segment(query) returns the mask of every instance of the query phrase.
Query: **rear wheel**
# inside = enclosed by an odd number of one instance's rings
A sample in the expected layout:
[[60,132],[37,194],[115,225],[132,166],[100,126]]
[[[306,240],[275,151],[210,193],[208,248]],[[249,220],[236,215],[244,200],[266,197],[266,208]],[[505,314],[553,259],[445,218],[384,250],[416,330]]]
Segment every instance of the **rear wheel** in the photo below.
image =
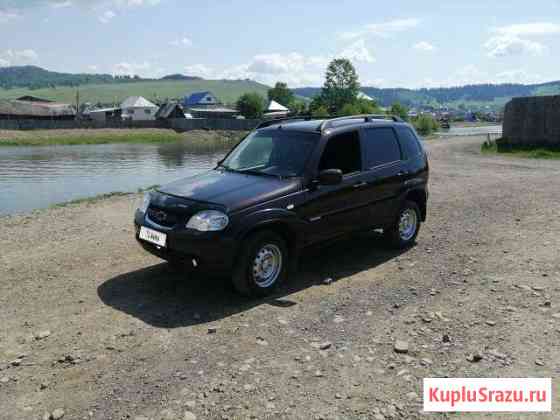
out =
[[389,228],[384,230],[384,235],[390,244],[397,249],[404,249],[412,246],[415,242],[419,232],[421,224],[421,214],[418,205],[412,201],[405,201],[401,207],[397,218],[394,224]]
[[283,282],[286,275],[288,264],[288,255],[286,243],[281,236],[271,231],[262,231],[249,236],[244,242],[239,259],[236,264],[232,280],[235,288],[239,293],[248,296],[265,296],[271,294],[277,286]]

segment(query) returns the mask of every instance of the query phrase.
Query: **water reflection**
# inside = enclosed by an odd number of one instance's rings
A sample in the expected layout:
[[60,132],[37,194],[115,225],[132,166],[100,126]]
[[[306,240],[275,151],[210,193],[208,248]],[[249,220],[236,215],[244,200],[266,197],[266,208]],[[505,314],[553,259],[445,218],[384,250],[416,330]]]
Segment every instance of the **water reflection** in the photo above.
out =
[[228,151],[223,149],[210,151],[194,147],[185,142],[155,145],[145,144],[122,144],[32,147],[0,147],[0,215],[28,211],[49,206],[53,204],[115,191],[133,191],[153,184],[163,184],[182,177],[192,175],[211,168]]

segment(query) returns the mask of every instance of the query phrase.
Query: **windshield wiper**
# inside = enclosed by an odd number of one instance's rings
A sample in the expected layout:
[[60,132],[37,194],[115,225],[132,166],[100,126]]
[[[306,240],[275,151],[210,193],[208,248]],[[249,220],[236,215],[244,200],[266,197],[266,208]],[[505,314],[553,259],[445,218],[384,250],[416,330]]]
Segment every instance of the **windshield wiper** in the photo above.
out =
[[279,177],[279,175],[268,173],[253,169],[248,169],[244,170],[243,169],[236,171],[243,174],[247,174],[261,176],[275,177]]

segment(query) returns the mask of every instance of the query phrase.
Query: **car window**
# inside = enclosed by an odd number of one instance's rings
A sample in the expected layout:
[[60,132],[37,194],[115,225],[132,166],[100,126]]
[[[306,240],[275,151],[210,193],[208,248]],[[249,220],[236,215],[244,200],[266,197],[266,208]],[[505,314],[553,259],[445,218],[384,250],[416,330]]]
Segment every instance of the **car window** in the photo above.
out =
[[264,174],[282,176],[299,176],[303,173],[306,164],[320,137],[319,133],[306,133],[283,130],[264,130],[254,132],[242,141],[223,162],[221,166],[234,171],[257,171]]
[[319,166],[319,171],[330,169],[340,169],[343,174],[348,174],[361,171],[361,152],[358,132],[350,132],[339,135],[330,138],[323,152]]
[[368,168],[372,168],[401,160],[401,152],[394,130],[389,127],[384,127],[382,128],[368,128],[364,129],[364,140],[363,142],[365,150],[366,164]]
[[405,159],[409,159],[414,157],[422,153],[421,145],[420,145],[418,140],[410,128],[406,127],[398,127],[397,130],[401,146],[402,146],[404,157]]
[[240,145],[239,153],[235,157],[230,163],[234,167],[239,169],[266,166],[269,162],[273,147],[273,142],[272,137],[260,136],[259,141],[245,142]]

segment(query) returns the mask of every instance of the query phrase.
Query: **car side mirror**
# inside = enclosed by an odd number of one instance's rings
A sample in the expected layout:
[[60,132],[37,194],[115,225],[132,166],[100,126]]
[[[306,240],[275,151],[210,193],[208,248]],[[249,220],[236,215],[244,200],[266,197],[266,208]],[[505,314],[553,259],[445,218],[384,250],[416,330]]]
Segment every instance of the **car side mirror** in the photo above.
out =
[[336,185],[341,183],[343,179],[343,172],[339,169],[328,169],[320,172],[318,178],[319,184],[327,186]]

